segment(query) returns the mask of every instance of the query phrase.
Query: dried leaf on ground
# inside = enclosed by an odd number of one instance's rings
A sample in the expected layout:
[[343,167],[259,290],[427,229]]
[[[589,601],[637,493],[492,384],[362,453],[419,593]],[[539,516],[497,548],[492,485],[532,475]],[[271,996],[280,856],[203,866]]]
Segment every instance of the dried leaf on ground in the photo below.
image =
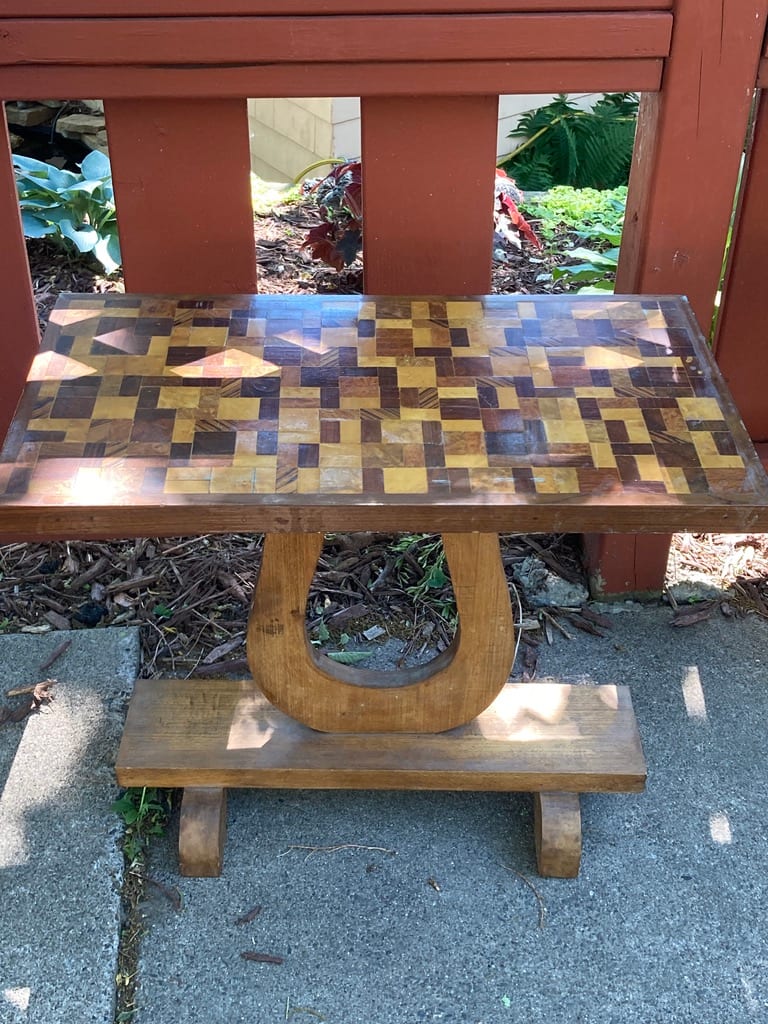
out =
[[30,696],[32,700],[26,701],[14,707],[0,706],[0,725],[4,724],[19,723],[31,714],[39,710],[43,705],[51,702],[55,698],[51,690],[57,681],[53,679],[47,679],[37,683],[7,691],[7,697],[12,698],[20,696]]
[[234,650],[243,644],[244,638],[244,633],[238,633],[235,637],[213,648],[201,661],[201,665],[210,665],[219,660],[223,659]]
[[50,669],[54,662],[56,662],[62,654],[66,654],[72,645],[72,640],[65,640],[56,647],[44,661],[39,664],[38,671],[43,673],[46,669]]
[[148,876],[143,876],[144,881],[163,895],[171,904],[175,911],[180,912],[182,908],[182,897],[178,888],[174,886],[170,887]]
[[256,905],[241,916],[235,919],[235,924],[241,926],[250,923],[260,915],[262,911],[262,905]]
[[609,630],[613,628],[613,620],[608,616],[597,612],[585,604],[581,606],[580,615],[594,624],[599,626],[604,629]]
[[768,618],[768,603],[766,592],[768,585],[767,580],[755,579],[738,579],[734,585],[734,592],[738,599],[742,610],[758,614],[762,617]]
[[536,675],[539,652],[539,645],[525,644],[523,648],[523,656],[522,679],[525,681],[531,681]]
[[592,635],[603,637],[607,635],[608,630],[595,622],[589,617],[581,613],[571,612],[566,612],[565,616],[567,620],[579,629]]
[[717,601],[713,601],[702,602],[695,605],[691,605],[679,607],[673,614],[671,625],[675,627],[687,627],[708,620],[712,615],[718,603]]
[[247,961],[263,963],[276,965],[280,965],[284,963],[283,957],[261,952],[251,951],[245,951],[240,953],[241,958]]

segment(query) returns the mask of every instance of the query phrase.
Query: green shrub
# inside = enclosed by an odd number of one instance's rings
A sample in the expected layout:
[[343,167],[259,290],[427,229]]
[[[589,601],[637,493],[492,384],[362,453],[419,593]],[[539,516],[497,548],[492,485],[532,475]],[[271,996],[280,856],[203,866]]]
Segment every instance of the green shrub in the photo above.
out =
[[121,263],[110,163],[104,154],[94,150],[80,163],[81,174],[57,168],[44,162],[14,154],[13,161],[25,235],[30,238],[49,237],[63,246],[94,257],[109,275],[117,270]]
[[526,204],[528,214],[538,221],[538,229],[551,252],[561,253],[566,261],[552,270],[552,279],[577,292],[612,291],[618,261],[624,217],[627,189],[622,186],[610,191],[587,189],[578,190],[567,186],[560,186]]
[[539,222],[539,234],[547,241],[551,241],[566,232],[576,234],[581,238],[603,238],[612,245],[619,245],[623,225],[627,194],[627,186],[620,186],[612,190],[576,189],[569,186],[557,186],[542,196],[526,199],[525,208],[528,215]]
[[627,183],[633,150],[638,104],[638,97],[632,93],[609,93],[596,102],[590,111],[579,110],[563,93],[547,105],[525,114],[509,137],[526,139],[502,164],[524,190],[543,191],[558,185],[571,185],[578,188],[590,187],[608,189]]

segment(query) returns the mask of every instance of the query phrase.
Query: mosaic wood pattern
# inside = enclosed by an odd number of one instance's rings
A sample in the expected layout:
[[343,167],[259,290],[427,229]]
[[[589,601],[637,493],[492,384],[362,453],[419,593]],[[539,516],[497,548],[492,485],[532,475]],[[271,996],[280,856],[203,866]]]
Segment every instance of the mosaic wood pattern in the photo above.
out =
[[93,513],[82,517],[82,534],[137,528],[170,529],[172,509],[187,509],[190,526],[289,530],[358,529],[391,523],[393,506],[401,511],[399,528],[470,529],[643,529],[768,527],[768,482],[684,299],[660,297],[494,296],[464,299],[345,296],[243,296],[197,299],[110,295],[60,298],[0,460],[0,533],[18,532],[21,510],[34,509],[39,533],[62,533],[67,509]]

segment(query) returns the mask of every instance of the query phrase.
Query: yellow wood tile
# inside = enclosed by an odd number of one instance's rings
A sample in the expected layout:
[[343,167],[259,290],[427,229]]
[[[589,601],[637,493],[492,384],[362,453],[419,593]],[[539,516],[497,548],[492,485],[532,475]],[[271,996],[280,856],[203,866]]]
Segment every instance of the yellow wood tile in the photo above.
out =
[[108,396],[104,398],[97,398],[93,408],[92,419],[123,419],[132,420],[135,415],[138,400],[137,396],[122,397],[118,396]]
[[443,432],[446,437],[451,433],[456,432],[482,432],[482,426],[481,420],[470,419],[470,420],[457,420],[444,420],[441,425]]
[[361,433],[360,424],[358,421],[349,420],[340,422],[340,441],[342,445],[360,445]]
[[437,380],[434,364],[427,366],[411,366],[399,367],[397,371],[398,386],[401,388],[436,388]]
[[323,494],[340,493],[348,493],[353,494],[362,492],[362,469],[357,469],[342,467],[325,468],[321,467],[319,471],[319,492]]
[[590,446],[592,457],[595,468],[602,469],[612,469],[616,468],[616,462],[611,445],[607,443],[592,443]]
[[578,475],[575,469],[568,468],[536,467],[534,471],[534,478],[538,492],[544,494],[578,494],[580,490],[578,482]]
[[384,477],[384,489],[386,494],[405,493],[422,493],[426,490],[427,484],[426,468],[384,468],[382,472]]
[[223,468],[213,467],[211,473],[211,489],[213,493],[253,493],[254,471],[251,467],[238,466]]
[[[217,415],[223,420],[240,421],[254,421],[259,419],[261,400],[257,398],[228,398],[218,400]],[[183,389],[193,391],[197,389]]]
[[381,431],[382,441],[388,443],[421,443],[423,438],[421,422],[411,421],[383,420],[381,426]]
[[711,434],[704,431],[693,431],[691,436],[703,469],[714,468],[739,468],[743,466],[743,459],[737,455],[721,455],[718,451]]
[[361,450],[359,444],[345,444],[341,443],[331,444],[321,444],[319,446],[319,454],[320,464],[323,469],[340,468],[355,468],[361,466]]
[[514,494],[516,490],[514,479],[510,472],[501,472],[492,468],[469,468],[469,478],[472,492],[480,494],[490,492],[501,494]]
[[544,426],[548,442],[552,444],[585,444],[589,442],[586,430],[582,421],[560,420],[552,420],[544,419]]
[[463,452],[458,454],[445,454],[445,461],[446,467],[453,468],[486,467],[488,463],[488,456],[484,453],[478,453],[472,454]]

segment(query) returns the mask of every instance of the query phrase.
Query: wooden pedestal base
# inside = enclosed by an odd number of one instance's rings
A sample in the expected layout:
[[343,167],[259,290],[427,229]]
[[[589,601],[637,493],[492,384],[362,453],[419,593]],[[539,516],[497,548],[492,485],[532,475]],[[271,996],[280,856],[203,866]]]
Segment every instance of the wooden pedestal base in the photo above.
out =
[[180,862],[183,875],[212,876],[221,873],[227,787],[527,791],[535,794],[536,850],[541,874],[572,878],[578,873],[581,849],[579,792],[637,792],[644,788],[646,769],[628,689],[614,686],[585,687],[551,683],[507,684],[492,706],[467,725],[438,734],[327,734],[310,729],[272,706],[248,681],[138,680],[131,704],[117,763],[117,780],[124,786],[184,787],[180,832]]

